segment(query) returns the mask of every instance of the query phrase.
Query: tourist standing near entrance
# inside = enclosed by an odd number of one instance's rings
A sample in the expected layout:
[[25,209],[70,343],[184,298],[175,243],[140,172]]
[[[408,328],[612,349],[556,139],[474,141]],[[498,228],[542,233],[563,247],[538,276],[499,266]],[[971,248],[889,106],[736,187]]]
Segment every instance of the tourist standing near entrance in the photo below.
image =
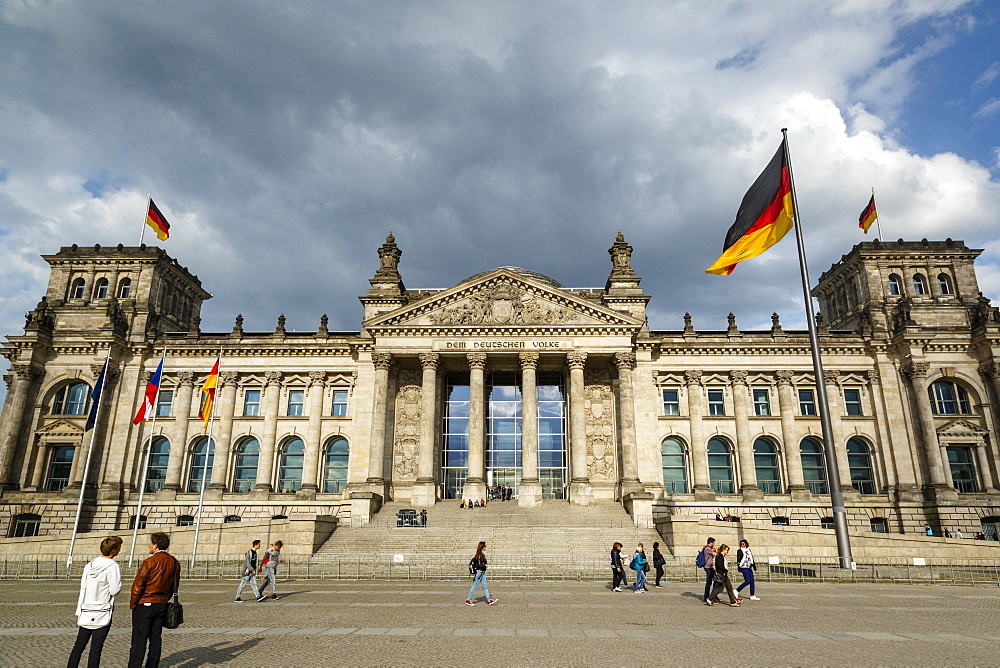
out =
[[653,542],[653,563],[655,570],[655,581],[654,586],[658,588],[662,587],[660,583],[664,573],[665,560],[660,551],[658,542]]
[[733,590],[727,563],[727,556],[730,549],[728,545],[722,544],[718,550],[715,559],[715,571],[714,575],[715,585],[707,601],[707,605],[713,605],[719,602],[717,596],[724,588],[729,596],[731,607],[741,607]]
[[255,597],[258,602],[263,601],[266,597],[260,590],[257,584],[257,575],[258,569],[257,564],[258,558],[257,551],[261,543],[261,540],[254,540],[251,549],[245,553],[241,580],[236,593],[235,602],[242,602],[241,593],[245,586],[249,583],[251,587]]
[[488,565],[484,552],[486,547],[486,543],[482,541],[478,543],[476,554],[469,562],[470,571],[475,576],[465,604],[472,606],[476,603],[472,600],[477,587],[482,586],[483,591],[489,606],[494,604],[499,600],[490,596],[486,576],[486,572]]
[[276,572],[280,558],[280,551],[283,545],[282,541],[278,540],[265,552],[263,563],[265,570],[265,578],[264,583],[261,588],[261,594],[268,581],[270,582],[272,600],[279,600],[276,590]]
[[[740,541],[740,547],[737,552],[737,563],[743,577],[744,581],[736,590],[738,596],[745,587],[749,586],[750,592],[750,600],[760,600],[755,594],[755,575],[756,565],[747,540],[744,539]],[[743,599],[738,597],[738,601]]]
[[181,569],[178,560],[166,552],[170,543],[169,535],[156,531],[150,536],[149,547],[150,556],[144,560],[137,573],[131,588],[130,605],[132,612],[132,634],[128,668],[142,668],[144,656],[146,668],[157,668],[160,663],[162,626],[169,599],[178,591]]
[[714,586],[715,566],[714,568],[716,553],[714,546],[716,541],[713,537],[709,537],[706,544],[702,549],[701,556],[706,575],[706,580],[703,600],[708,603],[711,590]]
[[622,586],[625,582],[625,576],[624,569],[621,557],[621,552],[622,544],[619,542],[614,542],[611,552],[611,562],[613,577],[612,587],[613,591],[620,592]]
[[647,591],[645,584],[645,573],[649,567],[644,551],[642,543],[639,543],[631,561],[630,566],[635,571],[636,575],[634,586],[634,593],[642,593]]
[[111,628],[114,605],[114,597],[121,591],[121,576],[120,567],[114,560],[119,553],[123,542],[119,536],[111,536],[103,540],[100,546],[101,555],[84,566],[76,612],[79,628],[77,638],[68,660],[67,668],[76,668],[89,640],[91,644],[88,663],[88,668],[99,668],[103,646]]
[[427,521],[428,513],[426,509],[422,509],[420,513],[420,517],[421,527],[427,527]]

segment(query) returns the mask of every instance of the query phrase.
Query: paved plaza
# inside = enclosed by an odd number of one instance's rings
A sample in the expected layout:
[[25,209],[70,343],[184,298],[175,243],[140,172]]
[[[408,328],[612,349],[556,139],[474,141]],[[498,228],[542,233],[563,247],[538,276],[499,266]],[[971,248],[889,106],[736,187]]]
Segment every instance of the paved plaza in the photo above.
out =
[[[646,594],[613,593],[604,582],[494,582],[490,591],[500,602],[489,608],[481,598],[475,608],[464,605],[468,582],[394,582],[309,580],[280,582],[278,601],[254,602],[234,603],[235,581],[188,581],[181,586],[187,622],[178,630],[164,632],[163,665],[323,666],[342,665],[592,665],[723,663],[727,665],[906,664],[995,664],[1000,633],[1000,588],[845,584],[762,584],[759,602],[745,601],[739,609],[702,604],[700,587],[692,583],[669,583]],[[0,666],[64,666],[76,633],[73,614],[78,588],[73,581],[3,582],[0,586]],[[105,649],[103,666],[125,666],[130,634],[126,582]]]

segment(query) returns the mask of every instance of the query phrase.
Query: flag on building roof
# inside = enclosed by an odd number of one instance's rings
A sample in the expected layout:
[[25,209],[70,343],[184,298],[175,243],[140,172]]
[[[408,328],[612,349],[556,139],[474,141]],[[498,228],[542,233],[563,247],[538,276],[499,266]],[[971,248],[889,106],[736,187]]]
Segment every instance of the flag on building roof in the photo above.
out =
[[873,194],[868,204],[859,217],[859,227],[867,234],[870,227],[878,217],[875,201],[874,194]]
[[722,254],[706,272],[721,275],[730,275],[737,263],[756,257],[781,240],[792,227],[795,216],[786,144],[784,139],[774,156],[744,196],[733,224],[727,233]]
[[150,226],[156,233],[157,238],[162,241],[168,239],[170,226],[167,220],[159,210],[155,204],[150,198],[148,203],[148,207],[146,219],[146,224]]
[[88,431],[95,426],[100,406],[101,397],[104,387],[109,360],[108,356],[97,379],[94,387],[91,393],[91,402],[90,411],[85,425],[84,432]]
[[142,404],[132,422],[132,424],[137,424],[148,420],[153,417],[161,378],[164,361],[162,356],[160,362],[156,370],[151,377],[146,389]]
[[212,414],[212,409],[215,399],[218,377],[220,360],[221,356],[216,361],[210,373],[201,388],[202,395],[202,401],[199,413],[199,418],[203,419],[206,429]]

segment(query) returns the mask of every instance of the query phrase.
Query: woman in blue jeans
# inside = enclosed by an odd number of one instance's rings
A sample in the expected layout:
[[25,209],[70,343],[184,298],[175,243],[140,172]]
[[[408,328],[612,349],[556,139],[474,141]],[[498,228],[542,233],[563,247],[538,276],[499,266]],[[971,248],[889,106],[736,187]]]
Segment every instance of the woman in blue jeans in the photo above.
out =
[[[747,539],[740,540],[740,547],[737,553],[737,563],[743,577],[744,581],[736,590],[738,596],[743,589],[749,586],[750,592],[750,600],[760,600],[755,594],[755,574],[756,566]],[[744,599],[738,598],[738,602]]]
[[470,570],[474,571],[474,580],[467,597],[466,604],[470,606],[476,605],[472,599],[475,591],[478,586],[482,586],[488,605],[492,605],[496,603],[498,599],[490,597],[487,584],[486,571],[488,566],[484,551],[487,544],[483,541],[479,542],[475,556],[470,561]]
[[646,591],[645,580],[645,569],[649,567],[645,555],[643,545],[639,543],[630,565],[635,570],[636,578],[634,585],[634,593],[641,593]]

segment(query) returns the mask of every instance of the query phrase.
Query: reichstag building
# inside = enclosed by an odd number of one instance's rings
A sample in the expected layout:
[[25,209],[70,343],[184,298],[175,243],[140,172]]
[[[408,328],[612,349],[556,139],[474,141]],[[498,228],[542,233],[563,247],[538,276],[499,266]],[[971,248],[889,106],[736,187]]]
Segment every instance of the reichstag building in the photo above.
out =
[[[65,247],[44,258],[52,268],[46,293],[1,349],[10,364],[0,430],[0,518],[9,537],[51,534],[71,529],[81,486],[86,486],[84,531],[129,529],[149,447],[143,523],[168,526],[190,524],[203,482],[206,486],[206,522],[216,523],[304,514],[366,519],[389,499],[419,507],[486,497],[490,485],[510,486],[522,513],[543,504],[624,504],[639,525],[663,514],[819,526],[833,520],[816,389],[823,382],[829,396],[834,446],[852,530],[913,533],[926,523],[971,532],[994,526],[1000,508],[997,425],[1000,385],[1000,318],[979,290],[974,263],[980,252],[959,241],[861,242],[823,274],[813,292],[820,304],[819,336],[825,368],[823,379],[813,375],[808,333],[784,330],[775,314],[770,330],[744,332],[730,313],[727,330],[698,331],[688,317],[677,331],[650,331],[645,315],[649,300],[631,263],[632,248],[619,233],[610,250],[610,272],[603,288],[569,288],[544,275],[514,267],[493,268],[446,289],[408,289],[398,269],[402,253],[391,234],[380,248],[359,331],[329,332],[325,315],[314,332],[287,332],[281,316],[272,332],[245,332],[238,316],[231,332],[201,332],[201,306],[210,296],[197,278],[159,247]],[[86,481],[84,461],[92,433],[84,431],[92,387],[110,347],[112,361],[94,433],[94,458]],[[200,389],[221,348],[222,360],[212,439],[198,416]],[[146,386],[164,351],[166,360],[154,421],[132,425]]]

